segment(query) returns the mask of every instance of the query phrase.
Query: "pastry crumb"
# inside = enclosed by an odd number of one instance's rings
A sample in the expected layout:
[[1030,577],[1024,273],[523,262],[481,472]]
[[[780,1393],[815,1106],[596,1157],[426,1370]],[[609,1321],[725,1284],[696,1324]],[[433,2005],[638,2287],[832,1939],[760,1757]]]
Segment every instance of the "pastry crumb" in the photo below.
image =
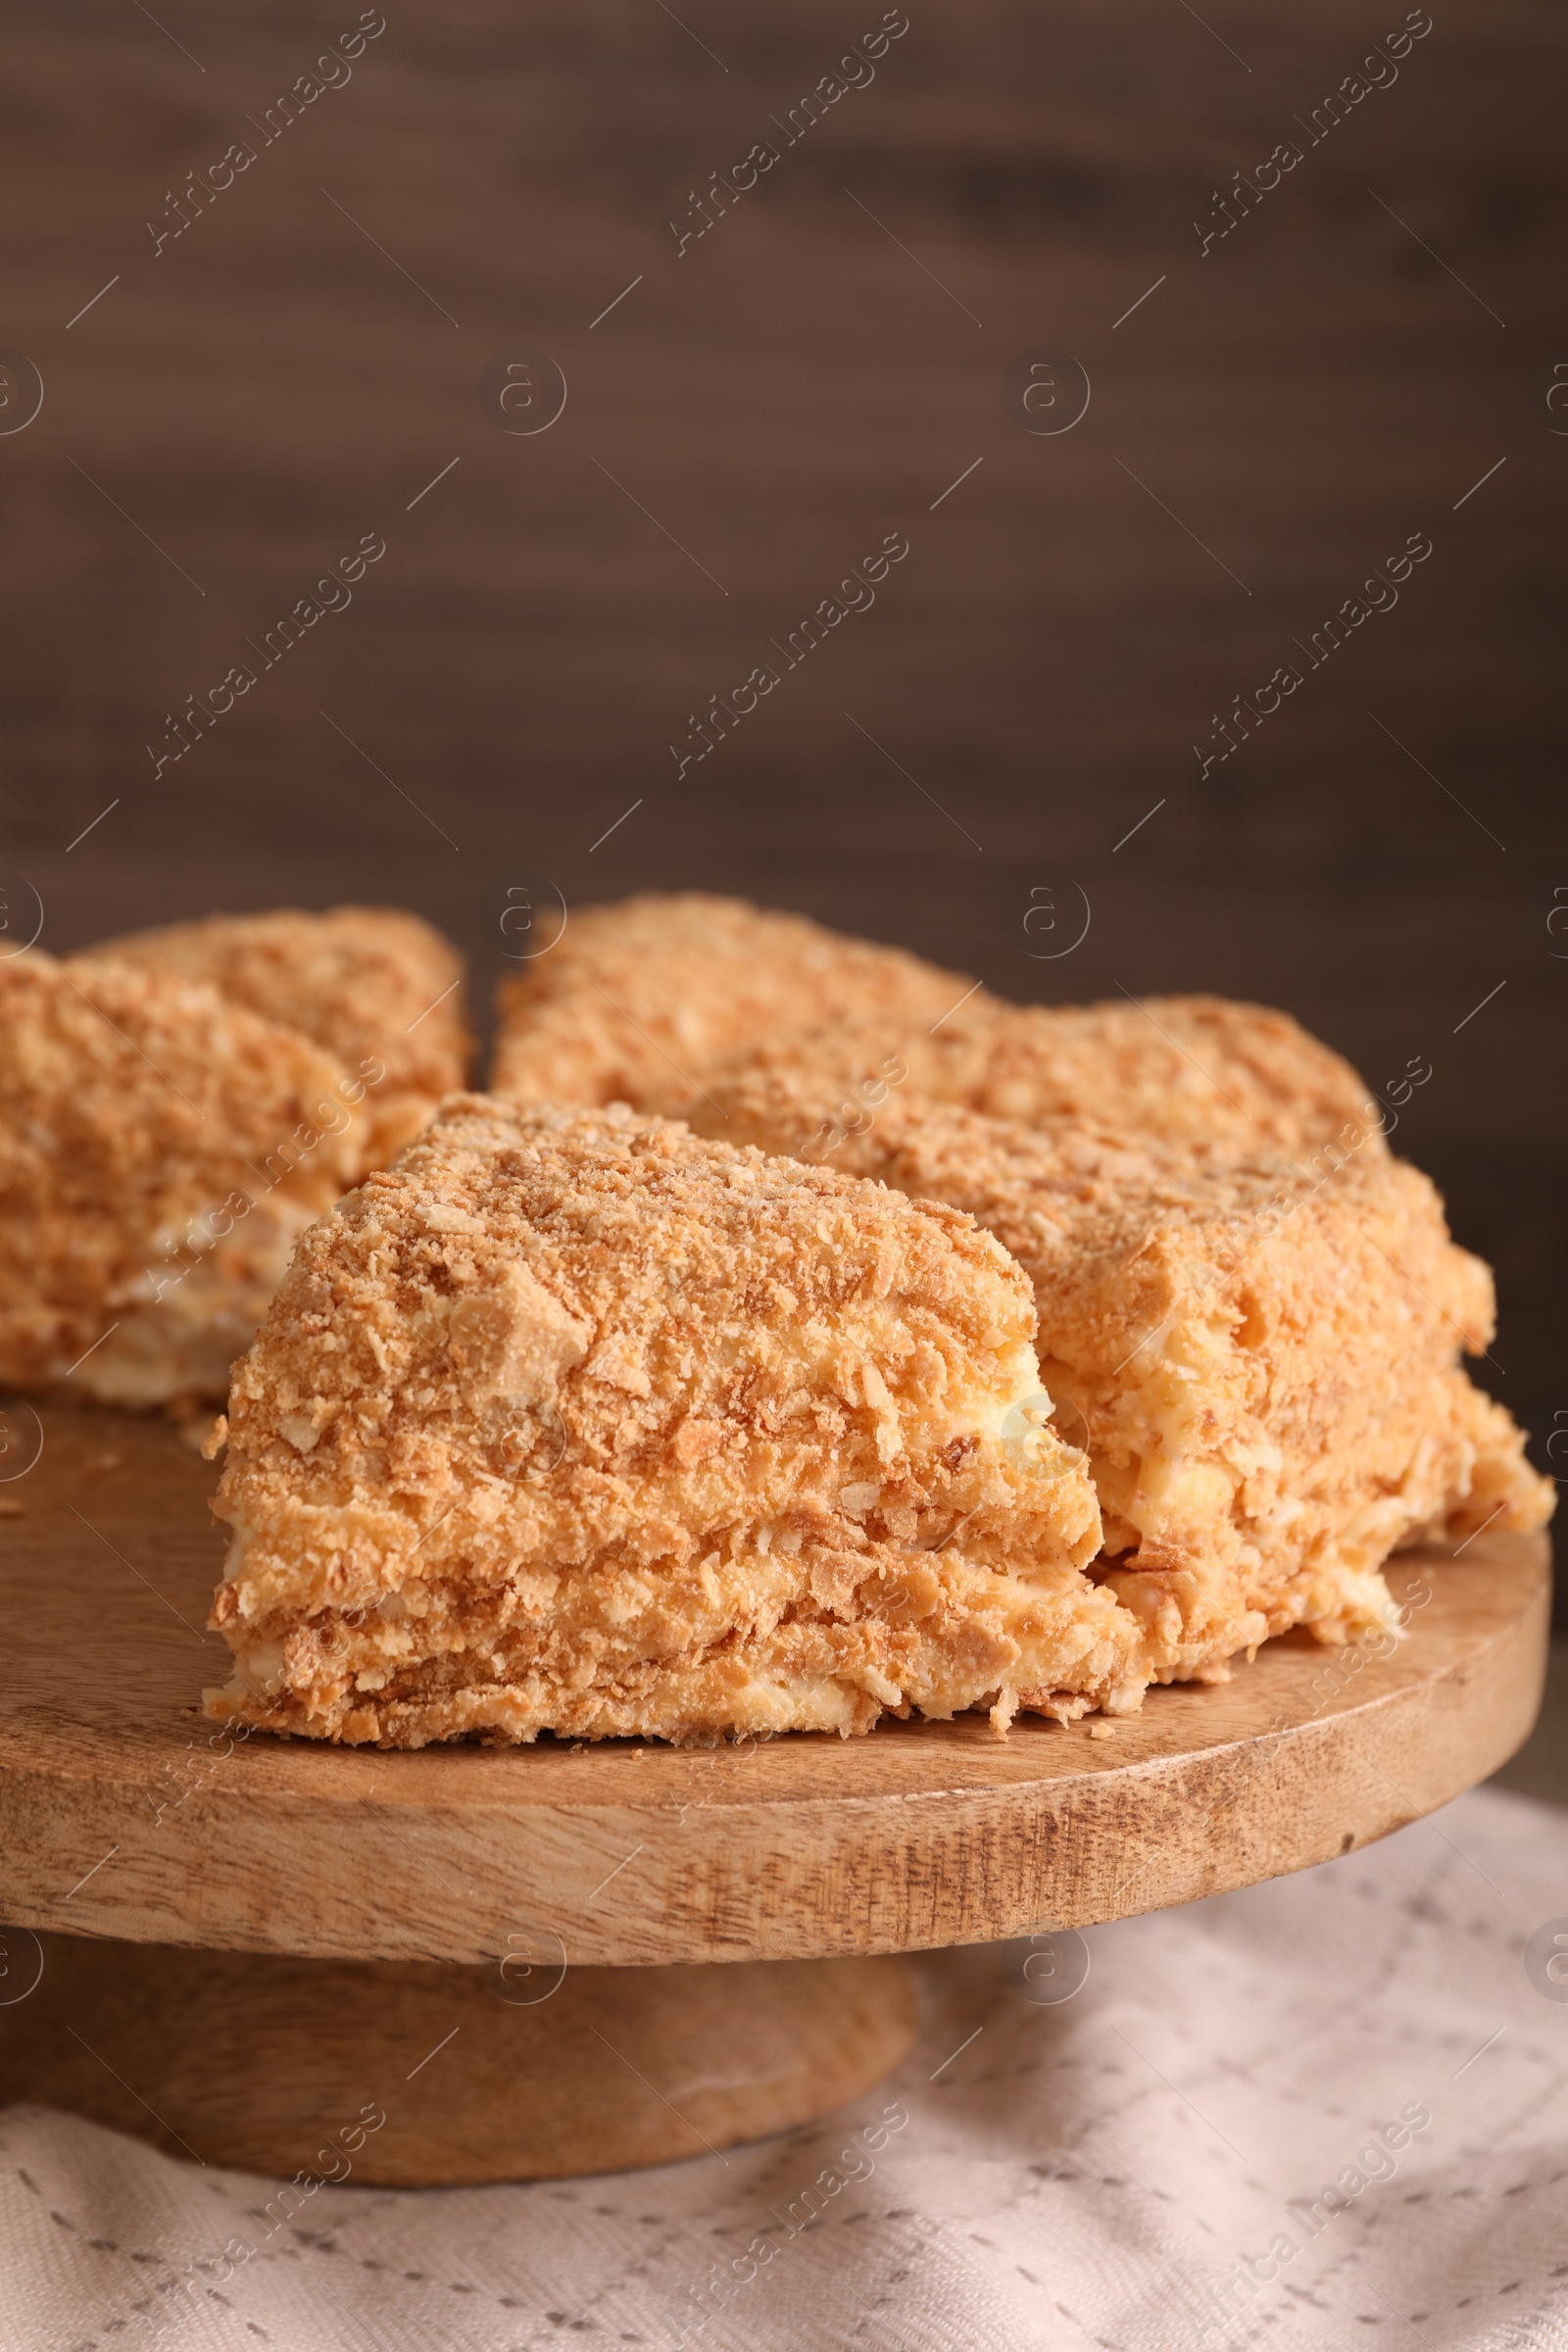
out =
[[[833,1149],[833,1166],[968,1212],[1008,1250],[1035,1285],[1042,1393],[1013,1442],[1025,1455],[1048,1433],[1091,1462],[1105,1537],[1095,1576],[1138,1623],[1144,1672],[1157,1683],[1224,1681],[1230,1660],[1299,1625],[1330,1645],[1387,1629],[1396,1618],[1382,1567],[1393,1551],[1439,1528],[1462,1537],[1488,1521],[1527,1534],[1551,1515],[1552,1488],[1531,1468],[1509,1414],[1467,1378],[1459,1359],[1490,1345],[1494,1317],[1490,1269],[1451,1242],[1435,1186],[1377,1140],[1345,1141],[1294,1161],[1259,1142],[1250,1152],[1061,1119],[1007,1117],[901,1094]],[[800,1145],[833,1116],[834,1097],[775,1071],[710,1080],[710,1097],[688,1114],[695,1129],[815,1161]]]
[[359,1172],[356,1118],[332,1090],[339,1077],[333,1060],[308,1039],[171,971],[90,956],[62,963],[37,951],[0,962],[0,1168],[7,1211],[0,1221],[0,1381],[17,1388],[64,1386],[96,1401],[140,1410],[225,1395],[231,1361],[249,1344],[300,1231],[341,1195]]
[[976,985],[904,951],[840,934],[803,916],[704,893],[642,894],[617,904],[574,909],[557,944],[503,985],[492,1088],[510,1100],[661,1108],[698,1083],[705,1069],[756,1040],[785,1036],[853,1014],[871,1016],[891,1027],[915,1026],[922,1033]]
[[384,1165],[400,1146],[422,1128],[443,1097],[464,1085],[472,1049],[462,1002],[463,962],[446,939],[414,913],[399,909],[344,906],[318,911],[284,908],[241,915],[218,915],[122,936],[83,952],[83,959],[111,958],[214,987],[225,1000],[312,1040],[360,1088],[363,1165]]
[[1010,1434],[1040,1391],[1031,1287],[1017,1264],[964,1213],[874,1183],[698,1138],[683,1124],[622,1110],[530,1108],[459,1095],[424,1135],[311,1229],[230,1393],[228,1455],[214,1509],[235,1534],[212,1621],[234,1651],[235,1679],[208,1711],[310,1738],[409,1748],[447,1740],[658,1738],[688,1745],[794,1729],[863,1735],[886,1713],[946,1719],[995,1698],[1066,1722],[1109,1700],[1122,1712],[1140,1702],[1139,1621],[1086,1572],[1102,1533],[1083,1456],[1045,1430],[1026,1451]]
[[1028,1123],[1083,1122],[1238,1161],[1260,1152],[1281,1157],[1353,1138],[1360,1158],[1387,1157],[1383,1109],[1351,1065],[1282,1011],[1219,998],[1189,996],[1073,1005],[1020,1005],[981,990],[935,1027],[846,1002],[821,1028],[760,1027],[723,1061],[694,1068],[685,1093],[667,1069],[653,1103],[696,1124],[720,1087],[744,1078],[779,1082],[816,1099],[816,1126],[806,1130],[838,1165],[843,1145],[880,1123],[883,1102],[936,1103]]

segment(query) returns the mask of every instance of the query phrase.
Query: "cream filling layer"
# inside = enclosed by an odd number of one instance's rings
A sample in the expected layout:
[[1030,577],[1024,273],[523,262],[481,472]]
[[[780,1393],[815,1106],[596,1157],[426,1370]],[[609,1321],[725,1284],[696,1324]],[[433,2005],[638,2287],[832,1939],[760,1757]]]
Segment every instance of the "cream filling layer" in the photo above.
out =
[[[231,1364],[250,1345],[290,1263],[299,1235],[322,1213],[321,1207],[283,1197],[256,1205],[247,1219],[242,1242],[237,1235],[220,1243],[180,1276],[152,1268],[129,1297],[107,1307],[114,1324],[105,1340],[79,1365],[74,1377],[97,1401],[143,1410],[187,1394],[220,1399],[227,1396]],[[160,1281],[163,1294],[155,1298],[144,1294]]]

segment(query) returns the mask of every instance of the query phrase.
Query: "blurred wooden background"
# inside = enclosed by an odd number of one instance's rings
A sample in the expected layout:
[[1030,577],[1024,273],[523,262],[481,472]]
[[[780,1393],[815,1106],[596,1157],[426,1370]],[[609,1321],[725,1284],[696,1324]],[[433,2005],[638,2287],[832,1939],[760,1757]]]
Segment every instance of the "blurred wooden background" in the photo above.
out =
[[[909,30],[793,146],[778,125],[883,11],[626,0],[404,9],[270,146],[258,124],[356,14],[353,8],[62,0],[12,17],[0,147],[6,346],[42,372],[42,412],[0,443],[6,531],[3,868],[42,894],[48,947],[212,906],[381,898],[417,906],[464,942],[484,998],[500,969],[508,888],[546,875],[572,904],[655,885],[736,889],[917,948],[1026,998],[1210,988],[1286,1004],[1380,1080],[1430,1059],[1398,1140],[1445,1184],[1457,1232],[1501,1272],[1500,1392],[1544,1436],[1564,1411],[1563,1051],[1568,888],[1560,779],[1564,437],[1546,395],[1562,363],[1565,19],[1538,0],[1449,0],[1382,86],[1310,146],[1304,122],[1405,13],[1325,0],[1302,24],[1250,0],[908,4]],[[709,759],[678,781],[669,748],[890,531],[910,554]],[[1206,782],[1193,750],[1414,532],[1434,543],[1391,612],[1374,615]],[[552,355],[569,395],[549,432],[510,434],[479,404],[485,363],[520,345]],[[1093,400],[1070,433],[1026,433],[1003,404],[1008,363],[1044,347],[1077,359]],[[270,670],[246,653],[367,532],[385,537],[385,557]],[[154,781],[167,717],[249,660],[258,684]],[[682,252],[668,223],[767,138],[780,162]],[[1215,195],[1294,137],[1303,161],[1203,255]],[[155,254],[180,189],[243,138],[257,160]],[[1082,945],[1049,961],[1023,916],[1054,902],[1067,941],[1093,908]]]

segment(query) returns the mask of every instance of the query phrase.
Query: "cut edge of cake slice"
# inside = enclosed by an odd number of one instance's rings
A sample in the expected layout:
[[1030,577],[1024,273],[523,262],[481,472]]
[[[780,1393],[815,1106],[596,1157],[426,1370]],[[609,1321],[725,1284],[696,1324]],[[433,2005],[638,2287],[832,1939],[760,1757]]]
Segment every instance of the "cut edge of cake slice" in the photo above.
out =
[[699,1139],[681,1124],[611,1111],[530,1109],[472,1095],[452,1100],[429,1131],[313,1228],[233,1385],[217,1513],[234,1532],[212,1621],[235,1651],[234,1680],[205,1698],[210,1713],[281,1733],[387,1746],[634,1735],[686,1742],[797,1729],[860,1734],[885,1714],[946,1716],[983,1705],[1001,1730],[1020,1707],[1065,1719],[1141,1703],[1137,1623],[1084,1569],[1100,1548],[1100,1518],[1080,1454],[1030,1430],[1039,1389],[1030,1287],[1000,1246],[961,1213],[859,1180]]
[[61,963],[35,949],[0,964],[0,1381],[29,1390],[58,1388],[132,1409],[226,1394],[230,1363],[250,1343],[302,1232],[346,1189],[360,1166],[365,1083],[347,1080],[311,1041],[170,971],[109,961]]
[[[1228,1658],[1298,1624],[1332,1644],[1394,1619],[1382,1566],[1392,1551],[1445,1530],[1461,1537],[1484,1523],[1530,1533],[1550,1514],[1553,1489],[1531,1469],[1509,1415],[1468,1380],[1458,1358],[1491,1343],[1494,1309],[1489,1269],[1450,1241],[1435,1188],[1416,1170],[1382,1153],[1344,1161],[1324,1175],[1295,1162],[1230,1159],[1067,1123],[1035,1128],[947,1106],[890,1102],[831,1149],[833,1164],[969,1210],[1009,1249],[1035,1285],[1043,1386],[1089,1453],[1106,1543],[1096,1572],[1139,1619],[1153,1680],[1224,1679]],[[707,1120],[738,1141],[775,1149],[804,1134],[818,1139],[833,1098],[809,1096],[778,1076],[716,1084]]]

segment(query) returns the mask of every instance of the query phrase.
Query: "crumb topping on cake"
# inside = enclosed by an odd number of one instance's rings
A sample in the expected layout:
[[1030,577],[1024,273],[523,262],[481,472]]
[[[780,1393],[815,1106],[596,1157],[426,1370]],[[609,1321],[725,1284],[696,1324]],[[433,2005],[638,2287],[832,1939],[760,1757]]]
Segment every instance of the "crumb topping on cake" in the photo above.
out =
[[369,1117],[364,1132],[365,1165],[379,1164],[424,1125],[441,1098],[465,1084],[472,1047],[462,1005],[463,964],[455,950],[431,926],[405,910],[348,906],[316,912],[284,908],[247,915],[220,915],[125,935],[86,951],[88,956],[168,969],[216,988],[228,999],[272,1021],[296,1029],[331,1054],[344,1072],[368,1082]]
[[[1132,1137],[1206,1147],[1240,1157],[1333,1149],[1378,1154],[1396,1114],[1375,1098],[1349,1064],[1281,1011],[1206,996],[1171,997],[1080,1005],[1025,1006],[980,994],[934,1028],[854,1010],[810,1031],[760,1033],[722,1061],[697,1073],[708,1097],[732,1077],[779,1078],[812,1100],[835,1128],[853,1133],[865,1124],[872,1102],[890,1092],[905,1103],[924,1100],[1021,1121],[1077,1121]],[[660,1106],[702,1120],[704,1094],[670,1085],[666,1080]]]
[[237,1651],[237,1682],[209,1703],[276,1728],[400,1745],[471,1734],[497,1740],[636,1731],[683,1740],[751,1729],[864,1729],[881,1714],[991,1704],[1003,1723],[1021,1704],[1065,1714],[1138,1703],[1134,1621],[1082,1572],[1100,1547],[1100,1519],[1080,1456],[1058,1441],[1017,1442],[1039,1388],[1030,1286],[997,1243],[960,1210],[695,1136],[683,1125],[626,1111],[526,1110],[471,1095],[450,1101],[432,1129],[308,1234],[254,1348],[236,1372],[218,1513],[235,1533],[214,1618]]
[[[967,1210],[1007,1248],[1035,1285],[1043,1384],[1087,1447],[1106,1533],[1101,1575],[1144,1625],[1149,1668],[1161,1680],[1223,1675],[1227,1657],[1299,1622],[1332,1642],[1390,1614],[1379,1569],[1391,1550],[1438,1523],[1464,1533],[1490,1511],[1518,1531],[1544,1524],[1551,1490],[1525,1461],[1520,1432],[1459,1369],[1460,1351],[1481,1352],[1493,1335],[1492,1282],[1486,1266],[1451,1243],[1431,1182],[1382,1151],[1232,1161],[1222,1152],[1060,1123],[1035,1126],[948,1106],[890,1100],[860,1131],[831,1146],[831,1164]],[[701,1117],[714,1130],[772,1151],[806,1135],[816,1152],[832,1102],[774,1073],[716,1083]]]
[[640,895],[615,905],[573,909],[558,942],[503,984],[498,1000],[501,1017],[492,1083],[495,1093],[516,1101],[666,1107],[717,1059],[755,1041],[860,1012],[899,1022],[935,1023],[973,984],[901,950],[843,936],[800,915],[760,909],[744,901],[688,893]]
[[223,1395],[230,1361],[250,1341],[299,1232],[336,1199],[361,1162],[365,1092],[311,1041],[170,971],[104,960],[58,962],[36,949],[0,964],[0,1379],[28,1388],[73,1381],[101,1400],[140,1406],[190,1393]]

